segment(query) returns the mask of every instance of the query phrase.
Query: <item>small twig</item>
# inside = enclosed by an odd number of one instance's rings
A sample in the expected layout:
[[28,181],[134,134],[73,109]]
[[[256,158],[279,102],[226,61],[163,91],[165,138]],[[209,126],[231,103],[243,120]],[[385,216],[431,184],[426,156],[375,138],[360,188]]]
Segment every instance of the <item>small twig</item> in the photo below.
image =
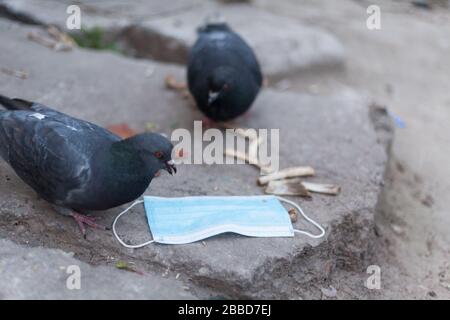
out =
[[9,75],[14,76],[21,79],[27,79],[29,74],[23,71],[15,70],[3,67],[1,67],[0,70],[3,73]]
[[170,89],[180,91],[185,90],[187,87],[186,83],[181,83],[177,81],[173,75],[169,74],[167,74],[165,78],[165,84],[168,89]]
[[341,188],[339,186],[331,184],[325,184],[310,182],[306,182],[299,178],[294,178],[292,179],[276,180],[270,181],[267,185],[265,192],[269,194],[299,196],[310,197],[310,192],[331,195],[335,195],[339,194]]
[[72,37],[71,37],[65,33],[61,32],[59,29],[54,26],[49,26],[47,29],[48,34],[54,38],[57,42],[61,42],[62,43],[68,47],[72,48],[76,46],[76,42],[74,41]]
[[28,35],[28,39],[40,44],[53,50],[54,48],[55,50],[56,42],[47,38],[46,38],[35,32],[29,32]]
[[308,191],[302,184],[298,179],[287,179],[285,180],[278,180],[270,181],[265,189],[265,193],[270,194],[288,196],[293,196],[312,197]]
[[301,183],[307,190],[311,192],[324,194],[333,195],[337,195],[340,193],[341,187],[336,185],[328,184],[323,184],[310,182],[306,182],[302,181]]
[[274,180],[279,180],[289,178],[304,176],[311,176],[315,174],[315,172],[313,168],[308,166],[302,166],[298,167],[294,167],[283,169],[279,171],[272,173],[268,175],[262,176],[257,180],[260,185],[264,185]]
[[258,159],[250,156],[245,153],[240,152],[232,149],[225,149],[224,154],[227,156],[232,157],[238,159],[255,166],[261,169],[263,168],[259,163]]
[[49,27],[46,32],[51,36],[49,37],[44,36],[36,32],[28,32],[28,39],[44,46],[53,50],[58,51],[68,51],[72,50],[75,45],[75,43],[69,36],[65,34],[60,32],[59,30],[54,27]]

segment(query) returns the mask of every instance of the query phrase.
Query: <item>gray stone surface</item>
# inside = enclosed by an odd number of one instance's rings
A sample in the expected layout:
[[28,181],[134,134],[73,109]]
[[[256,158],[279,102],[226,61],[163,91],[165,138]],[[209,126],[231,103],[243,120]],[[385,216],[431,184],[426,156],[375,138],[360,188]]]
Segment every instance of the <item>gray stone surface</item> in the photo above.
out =
[[[212,1],[172,1],[167,4],[152,0],[131,1],[125,5],[119,1],[79,1],[82,12],[82,27],[101,26],[113,33],[125,46],[128,53],[141,57],[152,58],[168,62],[183,63],[186,59],[189,46],[193,44],[196,38],[196,28],[208,18],[219,12],[231,26],[245,38],[254,49],[261,63],[264,73],[270,76],[277,76],[295,73],[300,70],[318,67],[339,65],[343,63],[345,55],[343,46],[338,39],[326,31],[313,26],[301,24],[289,18],[275,15],[246,4],[219,5]],[[54,24],[65,28],[67,16],[65,9],[72,1],[46,0],[2,0],[4,9],[11,14],[18,14],[32,21],[47,24]]]
[[[365,102],[356,95],[345,94],[331,97],[321,97],[268,90],[264,90],[255,103],[249,117],[241,119],[242,126],[260,128],[279,128],[281,139],[280,151],[281,167],[300,165],[313,165],[317,172],[316,181],[337,183],[342,187],[342,193],[337,197],[314,195],[311,201],[295,198],[309,214],[326,227],[327,237],[315,241],[297,234],[294,238],[257,239],[228,234],[211,238],[202,243],[183,245],[151,245],[143,249],[131,250],[121,248],[110,232],[90,231],[87,242],[81,238],[74,221],[53,212],[49,204],[36,198],[34,192],[22,182],[4,162],[0,162],[0,236],[33,246],[45,246],[74,252],[76,257],[92,264],[108,264],[110,255],[135,263],[140,269],[167,272],[171,277],[178,273],[198,285],[210,288],[232,297],[276,298],[321,297],[320,288],[316,285],[327,280],[335,270],[355,270],[363,267],[372,234],[373,216],[388,154],[378,139]],[[201,115],[175,92],[164,90],[164,77],[169,71],[179,79],[185,78],[183,68],[140,60],[133,60],[111,53],[77,49],[71,52],[54,52],[27,39],[26,34],[33,28],[21,26],[0,20],[0,35],[3,44],[0,65],[13,69],[22,69],[30,74],[26,81],[0,73],[0,85],[3,94],[36,100],[68,113],[103,125],[124,122],[141,131],[149,120],[158,125],[161,131],[168,133],[175,127],[191,128],[193,119],[200,119]],[[246,195],[261,194],[263,190],[255,184],[258,173],[254,168],[246,165],[179,165],[179,173],[173,177],[164,174],[152,182],[146,194],[166,196],[209,195]],[[119,223],[119,233],[130,242],[139,242],[150,238],[143,208],[137,208]],[[103,223],[110,224],[122,207],[102,213]],[[295,228],[310,228],[301,220],[295,224]]]
[[[191,299],[195,298],[190,292],[185,290],[181,281],[173,279],[166,279],[159,275],[141,275],[104,266],[93,267],[74,258],[72,254],[59,250],[39,248],[30,249],[13,243],[7,240],[0,239],[0,299],[107,299]],[[72,277],[80,274],[80,288],[73,287]],[[75,271],[74,267],[80,269]]]

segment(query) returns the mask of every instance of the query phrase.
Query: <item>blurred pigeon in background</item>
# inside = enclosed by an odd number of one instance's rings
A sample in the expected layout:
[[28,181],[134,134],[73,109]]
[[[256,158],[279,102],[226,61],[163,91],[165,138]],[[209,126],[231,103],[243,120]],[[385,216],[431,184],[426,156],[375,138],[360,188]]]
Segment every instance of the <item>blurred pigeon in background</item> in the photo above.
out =
[[94,218],[79,214],[86,211],[105,210],[132,201],[141,196],[148,186],[156,173],[161,169],[165,169],[171,174],[176,172],[171,156],[173,145],[164,137],[155,133],[143,133],[123,140],[109,131],[91,123],[71,117],[40,104],[18,99],[10,99],[0,95],[0,104],[11,111],[0,111],[0,156],[11,165],[19,177],[35,190],[42,198],[53,204],[57,212],[74,217],[85,237],[85,224],[95,228],[107,229],[94,222]]
[[262,84],[262,75],[258,61],[252,50],[242,38],[234,32],[224,23],[209,23],[198,30],[199,36],[190,53],[188,64],[187,78],[189,90],[194,97],[199,108],[209,119],[216,121],[228,121],[241,115],[249,109],[260,89]]

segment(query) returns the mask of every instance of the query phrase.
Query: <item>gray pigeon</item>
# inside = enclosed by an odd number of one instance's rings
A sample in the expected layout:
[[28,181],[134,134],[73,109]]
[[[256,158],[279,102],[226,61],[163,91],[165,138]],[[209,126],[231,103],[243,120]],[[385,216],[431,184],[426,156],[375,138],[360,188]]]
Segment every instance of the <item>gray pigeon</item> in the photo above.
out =
[[191,50],[189,56],[187,76],[189,89],[194,98],[199,109],[210,119],[216,121],[226,121],[231,120],[245,113],[251,106],[261,88],[263,79],[259,63],[253,51],[242,38],[224,23],[210,23],[199,29],[198,39]]
[[166,169],[170,174],[177,173],[171,155],[173,147],[169,140],[157,133],[143,133],[123,140],[107,130],[89,122],[77,119],[40,104],[18,99],[10,99],[0,95],[0,103],[9,111],[0,111],[0,156],[11,165],[19,177],[35,190],[42,198],[53,204],[58,212],[71,216],[76,220],[84,236],[86,235],[84,224],[96,228],[107,229],[95,223],[94,218],[81,214],[88,211],[104,210],[130,202],[140,197],[147,188],[155,175],[161,169]]

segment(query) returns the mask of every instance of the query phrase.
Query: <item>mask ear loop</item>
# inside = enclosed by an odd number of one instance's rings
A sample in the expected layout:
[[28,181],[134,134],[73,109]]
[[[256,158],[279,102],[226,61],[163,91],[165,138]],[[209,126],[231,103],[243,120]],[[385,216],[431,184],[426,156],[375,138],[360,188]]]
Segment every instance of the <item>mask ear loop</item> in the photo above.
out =
[[141,244],[133,245],[128,244],[123,241],[119,236],[116,231],[116,224],[119,218],[126,213],[132,208],[135,206],[144,202],[143,200],[140,200],[136,201],[130,206],[119,214],[115,219],[112,225],[112,230],[115,237],[119,242],[122,245],[127,248],[129,248],[134,249],[143,247],[154,242],[154,240],[151,240]]
[[306,215],[298,204],[294,202],[281,197],[276,197],[279,201],[284,202],[291,205],[296,208],[305,219],[319,229],[322,232],[318,235],[315,235],[303,230],[294,229],[294,232],[297,233],[303,234],[315,239],[323,237],[325,235],[325,231],[321,225]]

